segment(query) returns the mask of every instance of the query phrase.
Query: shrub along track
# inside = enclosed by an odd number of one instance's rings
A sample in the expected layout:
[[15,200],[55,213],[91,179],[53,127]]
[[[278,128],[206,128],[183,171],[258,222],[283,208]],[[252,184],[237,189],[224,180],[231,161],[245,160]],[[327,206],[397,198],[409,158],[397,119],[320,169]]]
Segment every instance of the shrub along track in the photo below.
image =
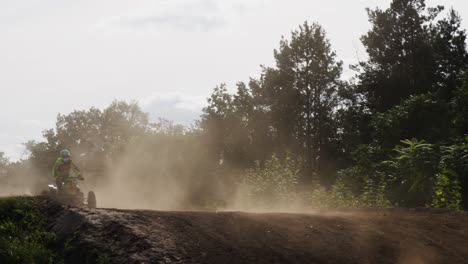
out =
[[65,207],[48,202],[44,207],[49,216],[51,232],[56,233],[66,263],[104,262],[115,263],[468,263],[468,216],[463,213],[453,213],[435,210],[371,210],[331,212],[320,212],[313,214],[282,214],[278,213],[254,214],[235,212],[162,212],[156,211],[104,209],[90,210]]

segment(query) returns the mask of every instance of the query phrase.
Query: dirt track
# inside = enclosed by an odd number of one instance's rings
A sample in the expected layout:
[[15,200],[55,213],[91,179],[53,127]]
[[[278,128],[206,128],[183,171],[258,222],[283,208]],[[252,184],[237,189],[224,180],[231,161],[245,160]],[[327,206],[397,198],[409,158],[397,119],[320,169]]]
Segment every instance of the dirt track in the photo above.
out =
[[[468,215],[438,211],[410,211],[406,210],[372,211],[349,211],[333,213],[301,214],[257,214],[239,213],[185,212],[132,211],[99,209],[92,211],[73,208],[65,209],[59,206],[48,207],[51,218],[51,230],[57,234],[65,251],[66,263],[85,263],[98,255],[110,257],[112,263],[403,263],[468,263]],[[94,256],[89,252],[96,252]]]

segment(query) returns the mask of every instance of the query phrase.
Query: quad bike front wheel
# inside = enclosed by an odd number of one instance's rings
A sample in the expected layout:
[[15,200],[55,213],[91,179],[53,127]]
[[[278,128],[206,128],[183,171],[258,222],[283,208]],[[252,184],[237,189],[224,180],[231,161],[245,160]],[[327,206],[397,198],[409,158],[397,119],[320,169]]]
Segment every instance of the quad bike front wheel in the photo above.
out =
[[89,191],[88,193],[87,204],[88,208],[93,209],[95,209],[97,205],[96,196],[94,192],[93,191]]

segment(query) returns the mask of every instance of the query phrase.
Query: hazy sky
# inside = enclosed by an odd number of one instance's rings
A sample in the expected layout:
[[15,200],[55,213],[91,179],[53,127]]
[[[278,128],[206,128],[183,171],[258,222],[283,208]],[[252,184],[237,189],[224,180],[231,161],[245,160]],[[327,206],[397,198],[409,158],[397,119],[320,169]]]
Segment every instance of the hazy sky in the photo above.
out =
[[[260,73],[260,64],[273,65],[272,50],[277,48],[281,35],[289,36],[289,32],[305,21],[318,22],[324,26],[338,55],[348,65],[366,57],[358,38],[370,28],[364,8],[379,6],[386,9],[391,0],[176,0],[0,0],[0,149],[15,161],[24,155],[23,143],[30,139],[40,139],[42,130],[53,127],[56,115],[77,109],[82,110],[94,106],[102,108],[111,103],[114,99],[139,101],[145,111],[149,112],[153,120],[161,116],[187,125],[197,117],[212,89],[221,82],[226,82],[232,89],[237,81],[247,81],[250,76],[255,77]],[[465,19],[463,27],[468,28],[468,1],[464,0],[428,1],[428,5],[440,4],[457,9]]]

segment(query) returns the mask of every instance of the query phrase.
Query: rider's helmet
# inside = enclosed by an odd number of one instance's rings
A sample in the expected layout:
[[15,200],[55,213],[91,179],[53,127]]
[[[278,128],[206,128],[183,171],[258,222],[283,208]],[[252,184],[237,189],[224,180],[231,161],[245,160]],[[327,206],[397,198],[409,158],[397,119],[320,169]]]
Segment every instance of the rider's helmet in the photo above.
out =
[[69,150],[65,149],[64,149],[60,152],[60,156],[63,158],[70,158],[71,156],[71,154]]

